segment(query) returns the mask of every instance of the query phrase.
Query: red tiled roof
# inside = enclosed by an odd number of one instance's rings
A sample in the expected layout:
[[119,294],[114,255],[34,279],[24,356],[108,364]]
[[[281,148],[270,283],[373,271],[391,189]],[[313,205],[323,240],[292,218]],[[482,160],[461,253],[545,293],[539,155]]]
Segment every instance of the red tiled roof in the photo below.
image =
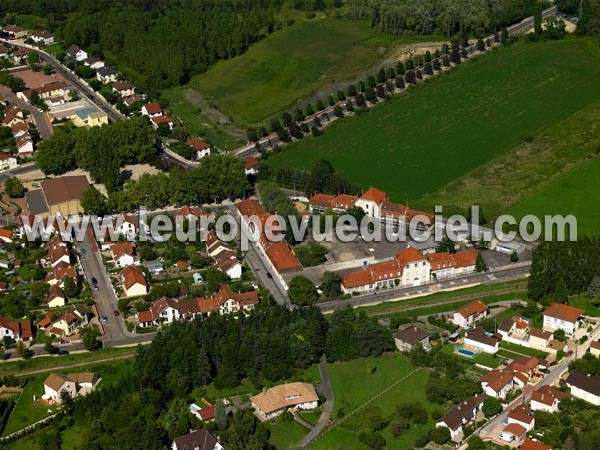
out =
[[288,245],[284,241],[280,242],[275,242],[270,244],[266,249],[266,253],[269,258],[278,272],[282,272],[293,271],[302,269],[301,265]]
[[534,441],[526,437],[527,438],[524,438],[523,442],[520,447],[520,450],[552,450],[550,446]]
[[527,405],[519,405],[508,412],[508,418],[516,420],[523,423],[530,424],[534,419],[530,409]]
[[364,193],[360,198],[360,199],[370,201],[372,201],[378,204],[380,204],[385,201],[387,201],[387,194],[384,192],[373,187],[372,187]]
[[212,146],[201,139],[197,137],[195,137],[190,139],[185,143],[190,146],[195,150],[198,151],[208,149]]
[[564,392],[558,391],[550,386],[546,385],[541,387],[532,393],[531,400],[550,406],[554,403],[555,400],[561,401],[564,398],[569,397],[569,394]]
[[355,203],[358,197],[352,195],[344,194],[340,194],[335,197],[332,203],[332,205],[334,208],[347,210],[355,206]]
[[530,336],[533,336],[541,339],[548,340],[550,339],[553,333],[549,331],[544,330],[537,328],[531,328],[530,332]]
[[265,214],[265,211],[257,200],[251,199],[247,199],[237,203],[236,206],[242,215],[247,216],[255,215],[259,216]]
[[576,322],[581,315],[583,315],[584,311],[583,309],[578,308],[563,304],[554,302],[543,312],[543,316],[544,315],[560,319],[571,323]]
[[162,116],[153,117],[151,118],[152,122],[153,122],[158,125],[158,124],[163,123],[173,123],[173,119],[170,117],[166,115],[160,115]]
[[135,244],[131,242],[117,242],[110,247],[113,259],[119,259],[122,255],[127,255],[134,256]]
[[215,416],[215,407],[216,406],[212,405],[201,409],[197,412],[201,419],[205,421],[213,419]]
[[396,255],[395,259],[400,261],[404,265],[415,262],[426,260],[426,257],[424,256],[414,248],[410,246],[402,250]]
[[0,228],[0,238],[4,238],[5,239],[10,240],[14,239],[14,235],[13,235],[12,231],[4,228]]
[[249,169],[257,167],[259,164],[259,160],[256,158],[252,156],[247,156],[244,158],[245,162],[245,167],[244,165],[245,170],[249,170]]
[[145,323],[154,321],[154,317],[152,313],[152,311],[148,310],[146,311],[142,311],[137,313],[138,322],[141,323]]
[[151,102],[144,105],[144,108],[148,114],[153,115],[158,114],[162,114],[162,109],[158,103],[156,102]]
[[333,201],[336,199],[333,195],[318,193],[312,196],[309,201],[310,205],[324,208],[328,208],[332,207]]
[[514,423],[509,423],[503,430],[503,432],[509,433],[515,435],[513,436],[519,437],[523,436],[527,431],[526,428],[521,425]]
[[146,281],[142,271],[135,266],[131,265],[125,268],[121,273],[123,280],[123,284],[126,290],[130,288],[136,284],[140,284],[147,287],[148,285]]
[[486,305],[479,300],[477,300],[458,309],[457,312],[458,313],[465,318],[467,318],[473,315],[482,313],[488,309]]

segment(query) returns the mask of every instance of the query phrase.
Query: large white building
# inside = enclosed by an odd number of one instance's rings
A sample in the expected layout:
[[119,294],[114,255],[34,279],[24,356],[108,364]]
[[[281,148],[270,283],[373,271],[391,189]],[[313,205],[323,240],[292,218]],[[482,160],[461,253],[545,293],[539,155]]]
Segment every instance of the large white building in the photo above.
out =
[[572,336],[578,327],[580,318],[583,314],[585,310],[560,303],[553,302],[543,313],[543,328],[550,331],[563,330],[567,336]]
[[571,371],[566,380],[566,385],[570,388],[572,396],[588,402],[596,406],[600,406],[600,379],[592,375],[577,371]]

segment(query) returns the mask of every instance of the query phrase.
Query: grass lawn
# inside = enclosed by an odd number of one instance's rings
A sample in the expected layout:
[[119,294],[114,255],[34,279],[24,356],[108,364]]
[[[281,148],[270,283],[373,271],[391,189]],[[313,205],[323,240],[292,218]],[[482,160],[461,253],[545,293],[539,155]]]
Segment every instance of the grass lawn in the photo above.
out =
[[[529,213],[542,218],[546,215],[559,214],[563,215],[572,214],[577,218],[577,231],[578,235],[588,234],[593,235],[598,235],[600,231],[598,224],[600,220],[600,209],[596,208],[589,200],[600,197],[600,157],[595,157],[586,161],[569,172],[561,176],[552,183],[520,201],[506,211],[507,214],[511,214],[518,220]],[[594,131],[598,137],[598,145],[595,150],[600,149],[600,130],[597,126],[597,120]]]
[[600,60],[588,52],[575,40],[538,43],[519,43],[473,60],[459,68],[395,97],[370,111],[364,116],[344,119],[316,139],[311,137],[290,146],[269,160],[270,167],[309,167],[318,159],[329,159],[340,174],[363,188],[375,184],[397,201],[407,201],[417,207],[419,198],[438,189],[555,125],[590,104],[600,100]]
[[126,357],[134,357],[136,350],[135,346],[128,348],[109,348],[97,351],[92,353],[88,352],[73,354],[65,356],[57,356],[37,357],[29,360],[17,361],[9,361],[0,363],[0,378],[9,375],[19,375],[20,372],[41,370],[48,371],[52,371],[55,367],[69,366],[77,364],[85,364],[97,362],[98,360]]
[[526,347],[516,344],[505,341],[500,341],[500,349],[505,349],[511,352],[520,354],[521,356],[523,355],[532,356],[544,359],[548,355],[545,352],[538,350]]
[[[314,443],[311,448],[318,450],[327,450],[340,448],[349,449],[364,449],[368,448],[358,442],[358,434],[367,429],[367,419],[370,411],[378,409],[384,417],[395,416],[395,407],[402,403],[418,402],[430,413],[434,410],[445,412],[448,406],[434,404],[428,401],[425,394],[425,386],[428,378],[427,372],[423,371],[411,377],[358,413],[330,431]],[[397,438],[392,437],[389,425],[379,433],[386,439],[386,448],[392,450],[403,450],[412,447],[416,439],[436,425],[430,414],[427,424],[412,425],[410,429],[404,432]],[[370,375],[362,375],[365,381],[366,386],[370,379]]]
[[584,315],[595,317],[600,316],[600,309],[592,304],[592,299],[585,295],[580,295],[576,296],[570,297],[568,303],[572,306],[579,308],[586,310],[585,311]]
[[308,432],[308,430],[294,421],[290,422],[284,422],[280,417],[274,423],[267,422],[267,426],[271,433],[269,439],[270,443],[275,446],[279,450],[295,450],[298,443]]
[[474,358],[471,360],[477,364],[480,364],[486,367],[495,368],[496,368],[500,365],[501,361],[500,359],[496,358],[492,355],[485,353],[481,352],[483,353],[480,353]]
[[[48,408],[33,400],[34,396],[39,399],[44,393],[43,382],[49,374],[43,373],[30,376],[20,397],[12,413],[2,434],[4,436],[18,430],[39,420],[49,415]],[[97,373],[102,379],[100,385],[118,383],[126,373],[130,372],[135,369],[128,361],[122,360],[118,360],[113,362],[93,364],[75,369],[56,371],[60,373],[71,373],[83,371],[92,371]],[[57,408],[49,408],[54,412]]]
[[[343,409],[345,414],[349,414],[353,410],[410,372],[414,369],[408,360],[397,354],[386,354],[379,357],[364,358],[342,363],[329,363],[328,368],[334,392],[335,403],[333,416],[336,417],[338,409]],[[367,364],[372,364],[376,369],[371,375],[367,371]]]
[[[233,59],[219,62],[204,73],[193,78],[189,84],[191,88],[198,90],[205,98],[241,125],[254,124],[264,121],[269,117],[286,111],[299,100],[308,98],[334,83],[353,79],[390,55],[397,45],[413,42],[418,39],[384,35],[376,29],[372,29],[366,21],[352,21],[320,17],[309,21],[299,17],[294,25],[271,34],[261,41],[251,46],[246,53]],[[436,40],[430,36],[426,36],[427,41]]]

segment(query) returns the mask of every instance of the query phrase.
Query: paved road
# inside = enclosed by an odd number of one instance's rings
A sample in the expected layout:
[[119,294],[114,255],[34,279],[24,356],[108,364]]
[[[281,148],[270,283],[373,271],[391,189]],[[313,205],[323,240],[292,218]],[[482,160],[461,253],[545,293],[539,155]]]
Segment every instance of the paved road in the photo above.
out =
[[43,112],[36,107],[18,98],[10,89],[0,88],[0,90],[9,102],[17,106],[21,109],[30,112],[40,136],[43,139],[53,136],[53,129],[47,114]]
[[85,240],[77,243],[78,247],[85,250],[85,254],[81,256],[81,261],[87,281],[91,284],[91,278],[97,279],[98,291],[93,291],[93,296],[100,319],[105,316],[108,320],[102,324],[104,331],[104,342],[106,346],[113,345],[115,341],[122,343],[135,335],[127,330],[123,317],[120,315],[115,317],[114,312],[118,311],[117,298],[103,263],[97,245],[89,232]]
[[111,121],[125,120],[126,117],[119,112],[99,94],[94,91],[91,87],[72,72],[53,56],[43,50],[36,47],[19,42],[4,40],[0,40],[0,42],[4,42],[19,48],[29,49],[35,51],[39,56],[41,60],[51,65],[57,73],[61,75],[74,87],[78,89],[81,95],[99,109],[106,113]]
[[529,264],[514,268],[512,267],[483,274],[478,273],[441,281],[436,286],[436,290],[432,289],[433,284],[412,287],[408,287],[378,291],[372,294],[363,294],[344,300],[338,300],[320,303],[317,306],[324,312],[329,312],[349,304],[355,307],[384,302],[401,300],[405,297],[436,292],[443,290],[458,289],[464,286],[474,284],[492,284],[526,277],[529,272]]
[[274,299],[278,304],[287,306],[288,308],[292,308],[293,306],[289,300],[286,290],[273,278],[267,276],[272,272],[267,267],[258,252],[255,243],[250,243],[248,252],[246,254],[244,259],[260,283],[273,294]]
[[0,172],[0,181],[4,181],[4,180],[13,176],[23,174],[34,171],[39,170],[39,168],[34,162],[30,162],[21,165],[13,169],[8,170]]

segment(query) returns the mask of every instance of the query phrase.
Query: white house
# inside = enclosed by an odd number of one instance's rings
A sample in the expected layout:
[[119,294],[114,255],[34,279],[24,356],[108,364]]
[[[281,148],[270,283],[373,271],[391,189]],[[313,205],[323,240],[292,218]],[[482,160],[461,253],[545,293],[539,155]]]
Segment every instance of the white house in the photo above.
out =
[[66,297],[61,289],[57,284],[53,284],[55,285],[50,286],[48,290],[48,307],[52,308],[65,306],[66,302]]
[[460,308],[454,313],[451,321],[456,325],[464,328],[473,326],[478,321],[485,318],[489,314],[489,310],[487,306],[479,300],[477,300]]
[[258,159],[252,156],[246,156],[244,159],[245,163],[244,168],[246,176],[247,175],[255,175],[258,173],[259,161]]
[[163,111],[159,103],[155,102],[151,102],[142,106],[141,110],[141,114],[148,117],[152,118],[153,117],[158,117],[163,115]]
[[5,243],[11,243],[13,242],[15,237],[13,232],[12,231],[5,228],[0,228],[0,242]]
[[62,392],[66,392],[73,398],[79,395],[84,395],[96,387],[99,381],[98,375],[92,372],[81,372],[69,374],[52,373],[44,380],[44,389],[45,393],[43,398],[60,404],[62,400]]
[[66,54],[80,62],[84,61],[88,58],[88,54],[82,49],[76,45],[72,45],[66,50]]
[[34,151],[34,147],[33,140],[28,133],[19,137],[15,140],[16,144],[16,148],[19,156],[31,156]]
[[464,338],[464,346],[473,348],[480,351],[491,354],[495,354],[499,348],[498,340],[492,337],[487,335],[486,330],[480,327],[476,327],[467,331]]
[[521,440],[527,433],[527,429],[521,425],[514,423],[510,423],[505,426],[500,435],[500,439],[509,442],[517,442]]
[[122,97],[127,97],[133,95],[135,92],[135,88],[132,84],[127,81],[115,81],[112,85],[112,91],[118,94]]
[[204,429],[200,429],[178,437],[174,439],[170,450],[223,450],[224,448],[210,432]]
[[100,59],[93,56],[91,56],[84,60],[84,65],[94,70],[97,70],[103,67],[105,67],[105,63],[101,60]]
[[97,69],[96,76],[97,79],[104,84],[106,84],[117,81],[118,72],[110,67],[104,66]]
[[198,137],[193,137],[195,138],[189,139],[186,143],[187,145],[192,147],[196,153],[196,159],[200,159],[211,154],[212,146]]
[[499,398],[503,398],[514,389],[514,377],[512,373],[499,369],[495,369],[481,376],[480,381],[483,392],[490,397]]
[[238,258],[235,252],[228,250],[229,251],[222,252],[215,256],[215,261],[219,270],[228,275],[232,279],[237,279],[241,278],[243,266],[241,262]]
[[418,327],[412,325],[394,334],[394,340],[397,349],[401,351],[411,351],[416,345],[420,345],[422,348],[427,349],[430,347],[430,339],[431,333]]
[[569,396],[568,394],[557,390],[548,385],[544,385],[531,394],[530,409],[534,411],[540,410],[554,413],[558,411],[558,406],[561,400]]
[[600,406],[600,379],[592,375],[577,371],[572,371],[565,381],[568,387],[570,388],[572,396],[586,401],[596,406]]
[[530,409],[527,405],[522,404],[515,407],[509,411],[507,417],[509,425],[512,423],[517,424],[523,427],[528,431],[533,430],[535,423],[535,419]]
[[536,328],[531,328],[529,334],[529,347],[538,350],[545,351],[548,346],[549,342],[553,339],[553,333],[549,331]]
[[313,386],[307,383],[297,382],[275,386],[260,393],[250,398],[253,407],[258,417],[262,420],[269,420],[281,414],[288,409],[312,410],[318,406],[319,399]]
[[48,45],[50,45],[54,43],[54,35],[51,33],[44,31],[36,31],[30,35],[30,39],[35,42],[39,44]]
[[567,336],[572,336],[578,327],[580,317],[584,314],[584,310],[564,304],[553,302],[543,313],[543,328],[550,331],[563,330]]
[[11,338],[16,341],[29,341],[32,337],[32,328],[30,323],[26,321],[14,321],[0,315],[0,340],[5,337]]
[[28,34],[27,30],[15,25],[8,25],[3,28],[3,32],[7,33],[9,38],[12,39],[21,39],[25,38],[29,35]]
[[481,395],[462,401],[452,409],[436,423],[436,427],[445,427],[449,429],[452,440],[463,433],[463,426],[469,425],[474,421],[481,406],[486,397],[485,395]]
[[389,200],[386,193],[375,188],[371,187],[370,189],[366,191],[363,195],[359,197],[355,204],[355,206],[361,207],[369,217],[380,217],[380,207],[383,202]]
[[135,250],[135,244],[131,242],[118,242],[112,244],[110,248],[111,250],[111,255],[114,262],[117,267],[126,267],[137,263],[138,261],[136,257]]

